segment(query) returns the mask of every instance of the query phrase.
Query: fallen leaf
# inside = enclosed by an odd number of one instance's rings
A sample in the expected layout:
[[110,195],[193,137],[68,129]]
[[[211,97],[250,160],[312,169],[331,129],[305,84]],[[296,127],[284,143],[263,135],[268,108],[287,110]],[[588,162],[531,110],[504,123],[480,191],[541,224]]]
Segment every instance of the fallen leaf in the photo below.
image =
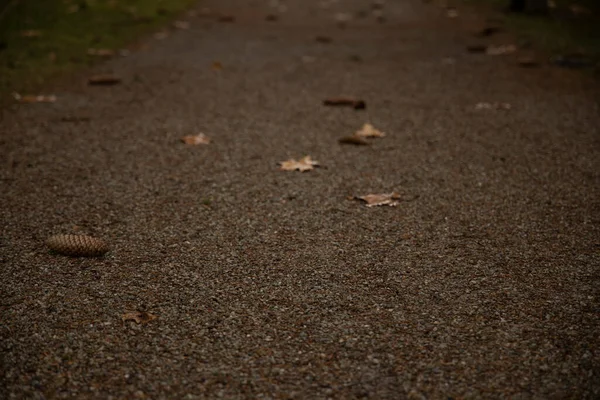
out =
[[393,192],[388,194],[370,194],[368,195],[355,197],[355,199],[361,200],[367,202],[366,206],[369,207],[388,205],[389,206],[395,206],[399,205],[400,194]]
[[493,56],[498,55],[502,55],[514,53],[517,49],[516,45],[511,45],[489,46],[486,50],[486,54],[489,55]]
[[330,43],[332,42],[332,38],[327,36],[322,36],[320,35],[315,37],[315,41],[316,41],[320,43]]
[[203,144],[205,145],[210,143],[211,139],[204,134],[200,133],[196,135],[191,135],[185,136],[181,139],[185,144],[192,145],[198,145]]
[[42,32],[38,30],[25,30],[21,31],[21,36],[24,37],[34,38],[42,36]]
[[52,103],[56,102],[57,98],[55,95],[21,95],[18,93],[13,93],[13,97],[20,103]]
[[339,139],[338,142],[342,144],[365,145],[370,145],[370,143],[363,137],[356,135],[358,134],[353,134],[355,135],[344,137]]
[[216,61],[212,63],[212,69],[216,71],[224,69],[223,68],[223,66],[221,62],[217,61]]
[[101,49],[92,48],[88,49],[87,54],[91,56],[106,57],[110,57],[114,55],[115,54],[114,50],[108,49]]
[[355,135],[359,137],[366,138],[380,138],[385,136],[385,133],[374,128],[373,125],[369,124],[370,123],[365,123],[361,129],[355,132]]
[[133,321],[137,324],[145,324],[158,318],[157,316],[147,312],[139,311],[135,311],[131,312],[125,312],[121,317],[123,323],[127,321]]
[[497,103],[480,102],[475,105],[475,109],[478,110],[488,109],[501,110],[508,110],[512,108],[512,106],[508,103],[503,103],[495,102]]
[[340,97],[338,98],[329,98],[324,100],[323,104],[326,106],[349,106],[355,109],[365,109],[366,105],[365,101],[353,98]]
[[121,83],[121,78],[118,77],[113,75],[103,74],[105,75],[95,75],[91,77],[87,80],[89,85],[104,86],[108,86],[115,85]]
[[177,29],[184,30],[188,30],[190,27],[190,23],[186,21],[179,21],[181,20],[173,22],[173,26]]
[[286,160],[288,161],[283,161],[279,163],[281,170],[290,171],[299,170],[297,171],[303,172],[311,170],[320,165],[317,161],[313,161],[310,156],[306,156],[298,161],[294,159]]
[[448,18],[457,18],[459,15],[458,10],[454,8],[449,8],[446,10],[446,14]]

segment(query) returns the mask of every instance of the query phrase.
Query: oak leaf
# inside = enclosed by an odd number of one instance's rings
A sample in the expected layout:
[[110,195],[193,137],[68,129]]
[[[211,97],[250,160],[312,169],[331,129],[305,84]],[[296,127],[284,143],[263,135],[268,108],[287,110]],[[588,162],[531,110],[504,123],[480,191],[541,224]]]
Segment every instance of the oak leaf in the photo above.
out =
[[385,194],[367,194],[369,195],[355,197],[355,198],[366,202],[366,206],[369,207],[388,205],[389,206],[395,206],[399,205],[400,196],[401,195],[395,192]]
[[185,136],[181,139],[185,144],[192,145],[209,144],[211,140],[205,134],[201,133],[200,133],[196,135],[191,135]]
[[123,323],[127,321],[133,321],[137,324],[145,324],[158,318],[157,316],[147,312],[139,311],[135,311],[131,312],[125,312],[121,317]]
[[298,161],[294,159],[283,161],[279,163],[281,170],[290,171],[297,170],[303,172],[308,171],[314,169],[314,167],[319,166],[319,162],[312,160],[310,156],[306,156]]

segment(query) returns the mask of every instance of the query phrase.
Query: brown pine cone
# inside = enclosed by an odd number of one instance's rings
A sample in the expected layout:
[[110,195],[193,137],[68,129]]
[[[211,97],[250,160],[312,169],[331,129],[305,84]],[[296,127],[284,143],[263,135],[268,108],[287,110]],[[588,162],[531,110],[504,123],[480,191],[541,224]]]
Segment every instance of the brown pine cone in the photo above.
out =
[[49,238],[46,243],[50,249],[59,254],[71,256],[92,257],[101,256],[109,250],[109,249],[105,242],[99,239],[85,235],[59,234],[61,235],[55,235]]

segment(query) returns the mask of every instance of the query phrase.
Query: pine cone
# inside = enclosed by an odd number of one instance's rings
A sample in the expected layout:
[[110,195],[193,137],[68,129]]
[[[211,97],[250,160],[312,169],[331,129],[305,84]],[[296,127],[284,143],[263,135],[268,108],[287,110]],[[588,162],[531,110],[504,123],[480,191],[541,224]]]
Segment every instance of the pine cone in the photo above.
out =
[[92,257],[101,256],[109,250],[109,249],[105,242],[99,239],[85,235],[79,235],[61,234],[59,235],[55,235],[49,238],[46,243],[50,249],[62,255],[75,256]]

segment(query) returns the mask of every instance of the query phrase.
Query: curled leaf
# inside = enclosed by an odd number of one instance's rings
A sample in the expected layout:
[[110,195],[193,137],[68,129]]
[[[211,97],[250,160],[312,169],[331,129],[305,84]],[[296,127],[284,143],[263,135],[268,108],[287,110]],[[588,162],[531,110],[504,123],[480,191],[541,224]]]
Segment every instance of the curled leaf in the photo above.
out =
[[367,207],[381,206],[385,205],[390,206],[395,206],[399,205],[400,196],[397,192],[393,192],[388,194],[367,194],[369,195],[355,197],[355,199],[361,200],[365,202]]
[[294,159],[283,161],[279,163],[281,170],[290,171],[299,170],[297,171],[303,172],[308,171],[314,169],[314,167],[319,166],[319,162],[312,160],[310,156],[306,156],[298,161]]
[[181,139],[185,144],[192,145],[199,145],[201,144],[206,145],[210,143],[210,138],[205,135],[206,134],[200,133],[196,135],[191,135],[185,136]]
[[137,324],[145,324],[158,318],[157,316],[147,312],[139,311],[134,311],[132,312],[128,312],[124,313],[121,317],[123,323],[127,321],[133,321]]
[[365,123],[362,128],[355,133],[356,136],[364,138],[380,138],[385,136],[385,133],[376,129],[369,123]]

